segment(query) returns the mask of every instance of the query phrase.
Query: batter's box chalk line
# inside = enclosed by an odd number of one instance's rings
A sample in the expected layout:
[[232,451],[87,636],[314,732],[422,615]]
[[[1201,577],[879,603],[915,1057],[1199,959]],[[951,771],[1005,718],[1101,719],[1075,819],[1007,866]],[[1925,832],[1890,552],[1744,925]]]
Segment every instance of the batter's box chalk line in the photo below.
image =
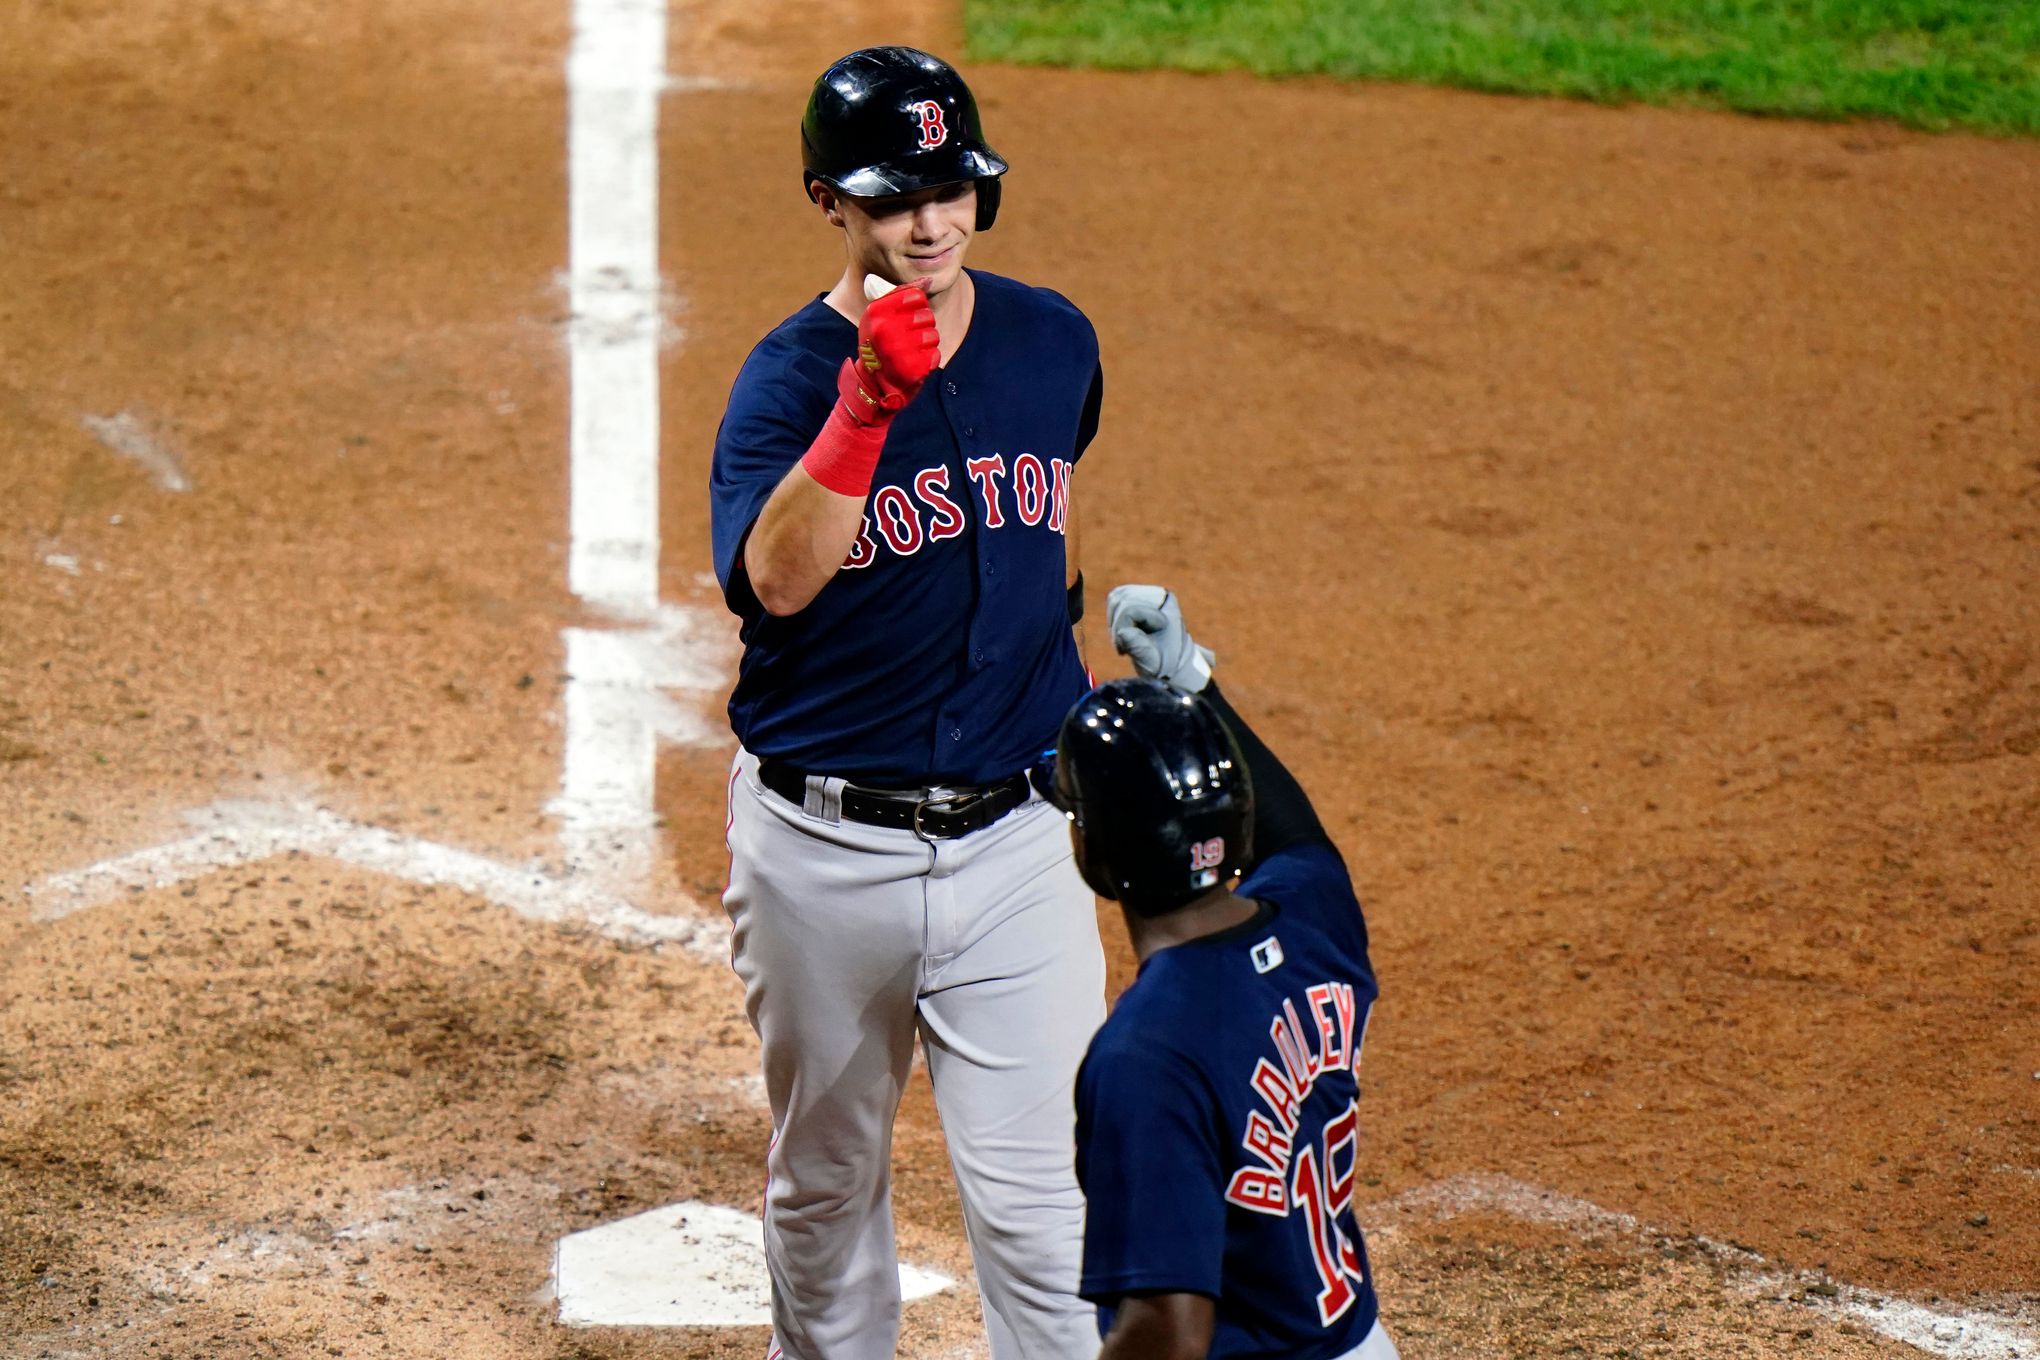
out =
[[1468,1214],[1492,1214],[1570,1229],[1580,1235],[1624,1237],[1642,1249],[1676,1246],[1697,1248],[1728,1269],[1734,1287],[1747,1296],[1797,1306],[1821,1315],[1850,1322],[1944,1360],[2040,1360],[2040,1328],[2027,1321],[1978,1308],[1964,1309],[1923,1303],[1837,1283],[1815,1272],[1781,1270],[1747,1248],[1698,1236],[1679,1237],[1643,1224],[1632,1216],[1503,1176],[1479,1174],[1456,1177],[1419,1187],[1370,1207],[1362,1214],[1370,1237],[1391,1238],[1405,1221],[1441,1221]]
[[161,490],[179,493],[191,491],[192,484],[178,450],[151,433],[140,418],[126,410],[110,416],[83,415],[80,424],[109,449],[139,466]]
[[184,813],[191,835],[45,878],[27,889],[33,920],[50,923],[128,892],[163,888],[221,870],[294,854],[326,859],[422,885],[451,887],[498,904],[531,921],[585,926],[607,938],[636,945],[675,945],[714,963],[727,961],[727,928],[704,919],[692,899],[679,902],[683,915],[654,914],[590,882],[500,861],[471,851],[359,823],[308,803],[225,799]]

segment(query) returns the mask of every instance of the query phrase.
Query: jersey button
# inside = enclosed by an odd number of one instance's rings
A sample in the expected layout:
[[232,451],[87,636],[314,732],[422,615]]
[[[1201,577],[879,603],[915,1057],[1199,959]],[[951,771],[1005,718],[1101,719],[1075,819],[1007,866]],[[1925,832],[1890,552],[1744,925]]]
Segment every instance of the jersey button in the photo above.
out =
[[960,741],[962,734],[960,728],[953,727],[950,732],[951,741]]
[[948,395],[953,396],[957,395],[959,390],[957,384],[952,381],[945,381],[945,390]]
[[985,654],[981,648],[973,652],[974,660],[981,666],[985,664],[986,660]]
[[964,430],[965,437],[974,437],[975,433],[975,429],[974,426],[966,426]]

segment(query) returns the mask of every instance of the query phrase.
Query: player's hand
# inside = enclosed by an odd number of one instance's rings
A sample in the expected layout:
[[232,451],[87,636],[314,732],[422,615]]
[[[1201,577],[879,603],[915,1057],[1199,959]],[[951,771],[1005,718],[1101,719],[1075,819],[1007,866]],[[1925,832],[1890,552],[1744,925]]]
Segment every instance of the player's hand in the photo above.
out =
[[1131,659],[1139,675],[1160,680],[1186,693],[1200,692],[1210,680],[1215,653],[1191,639],[1175,595],[1159,586],[1131,584],[1114,588],[1108,595],[1107,622],[1115,650]]
[[940,342],[936,321],[922,280],[875,294],[884,282],[868,276],[865,289],[870,299],[858,328],[858,352],[839,371],[838,392],[851,417],[864,424],[884,423],[912,400],[938,362]]

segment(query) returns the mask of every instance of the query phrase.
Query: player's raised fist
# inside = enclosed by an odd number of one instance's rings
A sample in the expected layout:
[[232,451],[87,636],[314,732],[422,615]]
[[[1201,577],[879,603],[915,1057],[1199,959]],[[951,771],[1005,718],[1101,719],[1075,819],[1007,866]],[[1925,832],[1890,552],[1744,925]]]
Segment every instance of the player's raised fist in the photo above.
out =
[[911,401],[938,362],[940,341],[934,314],[921,281],[898,287],[888,287],[871,275],[864,286],[869,301],[858,329],[858,352],[839,370],[839,394],[852,417],[867,425],[885,421]]
[[1160,680],[1189,694],[1199,692],[1210,682],[1215,654],[1208,648],[1194,642],[1183,619],[1180,604],[1172,592],[1156,585],[1129,584],[1116,587],[1108,595],[1107,619],[1115,650],[1131,659],[1139,675]]

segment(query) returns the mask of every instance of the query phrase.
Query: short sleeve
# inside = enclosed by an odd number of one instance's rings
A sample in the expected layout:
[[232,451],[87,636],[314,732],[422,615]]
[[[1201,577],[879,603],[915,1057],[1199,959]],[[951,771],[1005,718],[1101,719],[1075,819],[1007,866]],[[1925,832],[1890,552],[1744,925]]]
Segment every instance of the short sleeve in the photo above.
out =
[[731,610],[747,618],[757,611],[756,601],[737,566],[740,552],[751,526],[787,472],[804,455],[825,422],[836,395],[823,358],[809,353],[788,354],[768,343],[752,353],[737,379],[716,438],[711,475],[711,532],[715,571]]
[[1052,348],[1054,363],[1070,381],[1086,381],[1085,370],[1089,369],[1084,399],[1074,433],[1072,461],[1079,460],[1097,435],[1102,411],[1103,378],[1099,339],[1092,323],[1072,301],[1050,288],[1033,288],[1026,291],[1049,305],[1042,314],[1045,328],[1039,332],[1039,342]]
[[1079,459],[1096,436],[1102,410],[1103,386],[1102,363],[1094,366],[1089,388],[1080,417],[1074,447],[1074,456]]
[[1367,935],[1362,909],[1355,893],[1351,875],[1335,847],[1324,841],[1306,841],[1282,849],[1255,866],[1236,888],[1237,895],[1275,902],[1288,912],[1305,917],[1329,936],[1357,947],[1364,958],[1367,947]]
[[1077,1077],[1077,1171],[1087,1204],[1080,1296],[1104,1304],[1133,1292],[1186,1292],[1218,1297],[1221,1285],[1226,1237],[1225,1183],[1218,1106],[1202,1075],[1186,1060],[1170,1052],[1139,1052],[1113,1043],[1094,1048]]

